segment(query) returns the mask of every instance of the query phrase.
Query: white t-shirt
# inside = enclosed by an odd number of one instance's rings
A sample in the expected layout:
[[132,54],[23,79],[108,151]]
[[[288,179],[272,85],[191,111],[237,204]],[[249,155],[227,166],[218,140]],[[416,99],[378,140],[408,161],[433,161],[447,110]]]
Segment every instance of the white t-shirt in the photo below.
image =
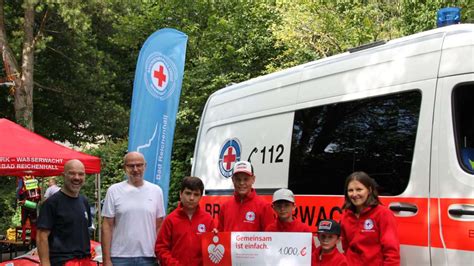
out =
[[60,189],[61,188],[56,185],[51,185],[53,186],[49,186],[46,190],[44,196],[45,199],[50,197],[51,196],[55,193],[59,191]]
[[112,236],[111,251],[111,257],[155,257],[154,249],[157,235],[156,228],[156,219],[165,215],[162,189],[157,185],[144,181],[144,186],[138,187],[131,185],[126,181],[111,185],[107,191],[105,200],[102,211],[102,217],[116,218]]

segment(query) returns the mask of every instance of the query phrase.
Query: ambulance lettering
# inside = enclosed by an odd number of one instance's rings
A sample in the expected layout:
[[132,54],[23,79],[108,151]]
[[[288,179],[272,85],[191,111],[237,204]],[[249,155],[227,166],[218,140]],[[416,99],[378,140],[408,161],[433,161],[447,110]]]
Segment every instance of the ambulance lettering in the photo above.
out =
[[205,211],[209,213],[213,218],[217,218],[219,214],[220,210],[220,204],[214,204],[216,203],[210,204],[212,203],[206,203],[205,206]]
[[279,144],[277,145],[265,146],[258,148],[260,147],[254,147],[250,153],[248,157],[247,161],[252,162],[252,159],[256,159],[260,158],[262,164],[271,163],[269,164],[276,163],[283,163],[284,161],[282,157],[284,152],[285,148],[283,144]]
[[[340,220],[342,213],[342,209],[338,206],[329,205],[319,206],[309,206],[305,204],[297,206],[294,215],[294,217],[311,226],[317,226],[320,220],[331,219],[338,221]],[[228,200],[228,196],[208,196],[203,198],[204,210],[207,212],[215,219],[219,216],[220,210],[220,205],[227,200]],[[245,214],[244,222],[253,222],[255,219],[255,213],[250,211]]]
[[[317,212],[316,211],[317,206],[297,206],[294,216],[310,226],[317,226],[319,221],[328,219],[339,220],[342,213],[341,207],[335,206],[320,206]],[[325,210],[330,209],[327,207],[331,207],[329,213]]]

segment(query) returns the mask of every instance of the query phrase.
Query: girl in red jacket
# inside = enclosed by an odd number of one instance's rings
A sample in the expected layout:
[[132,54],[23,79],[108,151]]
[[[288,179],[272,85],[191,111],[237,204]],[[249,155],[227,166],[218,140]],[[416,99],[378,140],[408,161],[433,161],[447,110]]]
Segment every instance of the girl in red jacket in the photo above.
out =
[[394,216],[390,210],[381,204],[377,193],[375,181],[363,172],[354,172],[346,179],[345,186],[345,202],[343,206],[344,211],[341,220],[342,232],[341,230],[342,243],[349,265],[400,265],[400,252],[398,234],[396,221]]

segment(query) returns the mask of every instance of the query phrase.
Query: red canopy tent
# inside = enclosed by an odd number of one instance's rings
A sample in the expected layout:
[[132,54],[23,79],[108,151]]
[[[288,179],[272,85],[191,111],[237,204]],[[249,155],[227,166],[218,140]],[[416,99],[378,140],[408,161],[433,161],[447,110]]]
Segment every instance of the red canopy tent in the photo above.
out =
[[100,158],[76,151],[51,141],[39,135],[32,132],[13,122],[6,119],[0,119],[0,176],[20,176],[28,174],[35,176],[51,176],[60,175],[63,171],[65,163],[71,159],[79,159],[85,166],[85,170],[87,174],[100,173]]
[[[0,119],[0,176],[16,176],[31,175],[40,177],[60,175],[64,169],[64,164],[71,159],[77,159],[84,163],[86,174],[96,174],[96,185],[98,213],[101,213],[100,198],[100,177],[101,163],[100,158],[76,151],[51,141],[7,119]],[[100,231],[100,214],[99,216],[99,233]]]

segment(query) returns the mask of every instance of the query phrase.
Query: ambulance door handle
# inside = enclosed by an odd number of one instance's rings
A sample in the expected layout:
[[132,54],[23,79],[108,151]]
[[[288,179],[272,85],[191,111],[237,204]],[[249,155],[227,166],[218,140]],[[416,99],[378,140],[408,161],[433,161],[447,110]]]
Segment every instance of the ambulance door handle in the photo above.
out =
[[400,216],[406,216],[408,215],[403,215],[403,212],[407,212],[411,213],[407,216],[411,216],[417,213],[418,212],[418,208],[416,205],[409,203],[397,202],[393,202],[389,204],[389,209],[395,212]]
[[456,219],[460,219],[467,218],[471,221],[473,217],[464,217],[465,215],[468,216],[474,216],[474,205],[470,204],[453,204],[448,207],[448,212],[451,218]]
[[449,212],[449,214],[454,215],[460,216],[463,215],[474,215],[474,211],[465,210],[461,209],[450,209]]

